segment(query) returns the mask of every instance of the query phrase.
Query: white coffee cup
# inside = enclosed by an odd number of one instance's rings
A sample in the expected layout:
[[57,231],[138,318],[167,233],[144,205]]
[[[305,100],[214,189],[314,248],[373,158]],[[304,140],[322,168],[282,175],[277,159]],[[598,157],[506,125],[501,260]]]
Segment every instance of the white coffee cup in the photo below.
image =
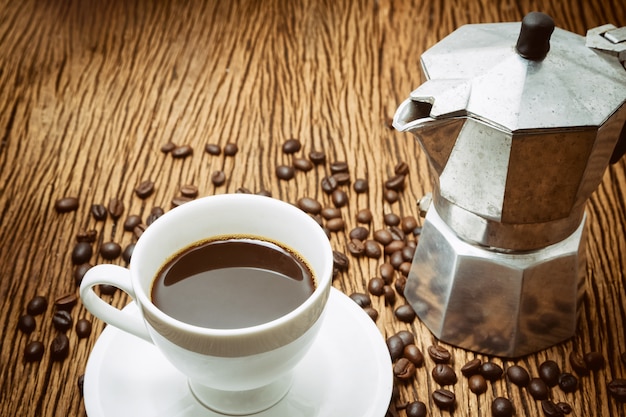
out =
[[[110,324],[154,344],[175,367],[188,377],[191,390],[198,400],[206,406],[218,412],[234,415],[252,414],[271,407],[287,393],[291,383],[291,371],[307,352],[320,328],[332,281],[333,255],[329,240],[318,223],[297,207],[273,198],[247,194],[227,194],[201,198],[184,204],[166,213],[149,226],[137,243],[128,269],[112,264],[97,265],[86,273],[81,283],[80,294],[85,307],[97,317]],[[151,301],[151,288],[154,280],[163,265],[177,253],[195,243],[222,235],[248,235],[279,242],[303,257],[312,270],[316,287],[311,296],[294,310],[275,320],[251,327],[235,329],[211,329],[188,324],[165,314]],[[141,317],[129,314],[112,306],[100,298],[94,291],[94,287],[101,284],[114,285],[129,294],[141,312]]]

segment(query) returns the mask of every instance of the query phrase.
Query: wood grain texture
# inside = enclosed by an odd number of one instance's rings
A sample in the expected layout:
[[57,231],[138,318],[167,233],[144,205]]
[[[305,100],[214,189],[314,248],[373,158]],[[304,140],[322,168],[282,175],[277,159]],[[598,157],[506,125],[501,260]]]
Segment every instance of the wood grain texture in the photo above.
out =
[[[416,215],[416,200],[431,189],[426,157],[411,136],[390,130],[389,121],[398,105],[421,81],[419,55],[462,24],[520,20],[529,11],[540,10],[554,16],[557,26],[581,34],[600,24],[626,25],[626,6],[623,1],[531,0],[331,1],[292,2],[288,1],[74,1],[49,1],[0,2],[0,319],[0,416],[83,416],[86,412],[76,384],[103,324],[95,319],[92,337],[80,340],[70,331],[71,351],[67,361],[52,363],[47,352],[41,363],[23,363],[23,349],[30,340],[42,340],[47,350],[55,332],[51,324],[53,307],[37,318],[37,331],[26,336],[16,328],[30,298],[40,293],[50,300],[76,289],[70,254],[79,230],[97,229],[96,251],[107,240],[127,245],[135,238],[121,226],[127,214],[146,216],[154,205],[169,209],[182,184],[195,184],[203,195],[235,192],[243,187],[253,192],[269,189],[273,196],[291,203],[307,195],[331,207],[331,199],[319,187],[333,161],[347,161],[353,178],[367,178],[371,191],[358,195],[348,187],[349,204],[342,209],[347,229],[331,236],[332,247],[344,252],[348,230],[356,225],[355,214],[366,207],[375,214],[371,230],[383,228],[383,214]],[[565,371],[571,369],[566,359],[570,352],[601,351],[608,362],[603,370],[580,381],[580,390],[570,395],[553,388],[553,400],[571,403],[574,416],[624,416],[626,407],[607,396],[606,381],[626,377],[626,367],[618,356],[625,351],[626,166],[624,160],[610,167],[588,205],[587,291],[576,338],[515,362],[485,357],[506,367],[519,362],[536,375],[539,363],[554,358]],[[490,385],[486,395],[469,394],[465,377],[454,386],[458,404],[453,413],[441,412],[429,396],[436,386],[429,374],[433,363],[428,359],[413,383],[399,386],[398,404],[419,400],[428,403],[430,416],[490,416],[490,403],[497,395],[511,398],[519,416],[542,416],[539,403],[504,379]],[[286,182],[275,177],[275,166],[292,162],[281,150],[282,143],[293,136],[304,143],[298,157],[317,149],[326,152],[327,163]],[[365,291],[368,280],[377,274],[381,260],[351,258],[350,269],[335,279],[335,286],[348,294]],[[404,329],[412,330],[423,353],[436,340],[418,320],[410,325],[399,322],[379,298],[372,300],[380,313],[377,324],[384,338]],[[400,160],[410,164],[407,186],[396,203],[387,203],[383,197],[383,184]],[[92,204],[107,202],[116,197],[125,203],[125,213],[119,221],[96,222],[88,212]],[[166,142],[192,145],[195,154],[185,159],[175,159],[159,150]],[[205,154],[204,144],[236,142],[240,151],[232,157]],[[52,209],[57,198],[76,195],[81,203],[78,211],[60,215]],[[156,182],[156,192],[145,201],[136,197],[132,189],[146,178]],[[457,372],[473,353],[450,347]],[[216,188],[209,178],[216,169],[225,171],[227,182]],[[123,307],[129,298],[119,293],[109,298],[112,304]],[[80,305],[72,311],[74,319],[92,316]],[[105,262],[97,253],[91,260],[92,264]]]

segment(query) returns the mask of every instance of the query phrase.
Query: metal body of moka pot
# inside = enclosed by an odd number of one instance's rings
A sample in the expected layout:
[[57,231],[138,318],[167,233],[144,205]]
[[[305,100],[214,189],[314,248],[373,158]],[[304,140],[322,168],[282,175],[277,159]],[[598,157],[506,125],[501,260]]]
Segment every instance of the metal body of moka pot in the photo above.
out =
[[421,60],[425,80],[396,111],[394,128],[415,134],[428,158],[433,180],[432,203],[428,209],[404,294],[422,321],[440,340],[474,351],[506,357],[518,357],[561,342],[575,334],[579,305],[584,292],[585,256],[585,204],[600,182],[607,165],[622,156],[626,142],[626,37],[624,31],[610,25],[590,31],[586,38],[554,27],[551,17],[541,13],[530,13],[522,22],[462,26],[423,54]]

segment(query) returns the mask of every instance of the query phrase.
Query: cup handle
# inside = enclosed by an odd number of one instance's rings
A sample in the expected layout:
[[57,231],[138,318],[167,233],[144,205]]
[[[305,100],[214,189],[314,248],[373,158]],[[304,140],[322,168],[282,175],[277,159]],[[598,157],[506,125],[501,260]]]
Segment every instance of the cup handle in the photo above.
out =
[[81,283],[80,290],[80,296],[85,307],[95,316],[107,323],[129,333],[147,341],[153,343],[142,317],[138,315],[132,315],[127,312],[116,308],[107,303],[95,293],[94,288],[97,285],[103,284],[115,286],[128,294],[132,299],[136,301],[136,296],[131,284],[130,271],[126,268],[120,266],[109,264],[102,264],[90,268],[84,276]]

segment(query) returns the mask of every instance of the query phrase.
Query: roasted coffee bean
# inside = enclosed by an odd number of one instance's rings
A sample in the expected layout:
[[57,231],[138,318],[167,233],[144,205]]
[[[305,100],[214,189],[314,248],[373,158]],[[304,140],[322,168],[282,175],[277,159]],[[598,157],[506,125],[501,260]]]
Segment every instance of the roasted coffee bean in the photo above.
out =
[[133,231],[135,227],[142,223],[142,218],[138,215],[129,215],[124,222],[123,228],[127,231]]
[[571,414],[572,410],[572,408],[568,403],[564,402],[559,402],[555,404],[561,411],[564,415],[567,415]]
[[155,184],[153,181],[149,180],[143,180],[139,185],[135,187],[135,193],[140,199],[144,199],[147,198],[153,194],[155,189]]
[[482,363],[481,359],[477,358],[475,358],[465,363],[461,368],[461,372],[464,376],[469,378],[471,376],[479,373]]
[[370,239],[366,239],[364,243],[365,251],[365,255],[369,258],[376,259],[380,258],[382,254],[382,250],[380,246],[376,241]]
[[405,346],[411,344],[415,343],[415,335],[409,331],[407,330],[401,330],[394,334],[401,338]]
[[578,378],[574,376],[574,375],[570,373],[565,372],[560,374],[558,378],[558,384],[561,390],[566,393],[570,393],[576,391],[578,387]]
[[85,274],[93,265],[92,265],[88,263],[84,263],[79,265],[74,269],[74,280],[77,287],[80,287],[80,285]]
[[100,294],[105,295],[113,295],[116,293],[117,289],[115,286],[106,284],[101,284],[98,286]]
[[366,240],[369,235],[369,229],[365,227],[361,226],[357,226],[350,231],[349,236],[352,239],[357,239],[362,241]]
[[124,212],[125,207],[123,202],[117,198],[114,198],[110,199],[107,207],[109,214],[115,220],[121,217]]
[[326,227],[332,232],[337,232],[343,230],[345,227],[345,223],[343,219],[341,218],[333,218],[335,219],[331,219],[326,222]]
[[304,172],[307,172],[313,169],[314,165],[310,160],[303,158],[293,158],[292,163],[293,167],[297,170]]
[[374,277],[369,280],[368,285],[368,290],[370,294],[377,296],[382,296],[384,293],[384,289],[385,283],[383,279],[379,277]]
[[42,342],[38,341],[33,341],[28,343],[25,347],[24,352],[24,360],[27,362],[36,362],[41,360],[43,356],[45,348]]
[[333,176],[339,185],[346,185],[350,183],[351,179],[350,174],[347,172],[341,172],[333,174]]
[[383,219],[385,224],[388,226],[396,226],[400,224],[401,220],[401,219],[397,214],[393,213],[388,213],[386,214],[385,214]]
[[100,250],[100,254],[104,259],[108,260],[112,260],[117,258],[121,255],[122,249],[118,243],[114,242],[106,242],[101,245]]
[[347,244],[347,248],[348,250],[353,256],[358,257],[362,256],[365,252],[365,247],[363,241],[362,241],[358,239],[351,239]]
[[590,371],[586,363],[581,355],[574,352],[571,352],[569,356],[569,361],[572,368],[579,376],[584,376],[589,375]]
[[357,178],[354,183],[353,185],[353,189],[357,194],[365,193],[369,190],[369,186],[367,180],[362,178]]
[[401,251],[397,251],[392,253],[389,256],[389,264],[391,264],[396,271],[404,261]]
[[98,232],[94,229],[91,229],[87,230],[81,229],[76,235],[76,240],[77,242],[81,242],[94,243],[97,239]]
[[407,175],[409,172],[409,167],[407,163],[402,161],[398,163],[397,163],[394,168],[394,174],[397,175]]
[[286,154],[293,154],[301,150],[302,145],[300,141],[295,138],[291,138],[282,143],[282,152]]
[[363,308],[370,306],[371,306],[371,300],[369,296],[367,294],[355,292],[356,293],[352,293],[349,297],[358,305]]
[[322,205],[316,200],[312,198],[307,197],[303,197],[298,199],[296,205],[302,210],[308,213],[313,214],[319,214],[322,209]]
[[73,324],[73,320],[69,312],[65,310],[59,310],[54,313],[52,320],[52,322],[55,328],[56,329],[61,332],[65,332],[71,328]]
[[292,179],[295,175],[295,170],[293,166],[283,165],[278,165],[275,170],[276,175],[278,179],[287,181]]
[[478,395],[485,393],[488,387],[487,382],[484,377],[480,374],[474,374],[469,377],[468,382],[469,389],[475,394]]
[[389,285],[385,285],[383,288],[383,295],[386,307],[387,306],[391,306],[395,305],[396,299],[396,294],[392,287]]
[[411,246],[410,247],[408,244],[403,247],[401,251],[403,260],[408,262],[412,262],[415,252],[416,248]]
[[28,302],[26,310],[29,315],[36,316],[41,314],[45,312],[47,308],[48,302],[46,298],[42,296],[35,296]]
[[406,282],[407,281],[406,276],[398,276],[395,281],[394,284],[395,289],[398,294],[403,295],[405,290]]
[[92,328],[92,322],[86,319],[82,318],[76,322],[75,329],[76,333],[79,338],[87,338],[91,334]]
[[395,268],[390,263],[386,262],[384,262],[379,266],[379,270],[381,278],[384,280],[385,284],[390,284],[393,282],[395,275]]
[[387,229],[379,229],[374,232],[373,237],[375,240],[383,245],[387,245],[393,241],[393,236],[389,230]]
[[308,156],[311,161],[316,165],[324,164],[326,161],[326,156],[324,152],[320,151],[311,151]]
[[406,236],[402,230],[398,227],[393,225],[389,227],[389,230],[392,235],[394,241],[405,241]]
[[433,378],[435,382],[442,386],[451,385],[456,384],[457,380],[457,376],[452,367],[446,364],[437,364],[433,369],[431,373]]
[[147,225],[142,223],[143,224],[140,224],[133,229],[133,234],[137,240],[138,239],[139,239],[148,227]]
[[508,398],[500,397],[496,397],[492,402],[491,408],[491,412],[493,417],[511,417],[514,413],[514,408],[512,402]]
[[379,315],[377,310],[370,306],[364,308],[363,309],[368,316],[375,322],[377,321]]
[[498,365],[492,362],[484,362],[480,368],[480,372],[483,377],[487,380],[491,382],[496,381],[502,377],[503,373],[503,369]]
[[561,372],[559,365],[555,361],[551,360],[546,360],[540,364],[538,371],[540,377],[549,387],[553,387],[557,385],[559,380],[559,376]]
[[71,256],[72,260],[72,264],[77,265],[82,264],[88,262],[93,254],[93,249],[91,245],[87,242],[79,242],[74,245]]
[[69,340],[67,336],[63,333],[59,333],[52,341],[50,347],[50,356],[52,361],[61,361],[65,359],[69,354]]
[[449,350],[442,346],[438,345],[430,345],[427,350],[430,357],[435,363],[441,363],[443,364],[450,363],[451,359],[451,354]]
[[404,382],[411,380],[415,377],[416,371],[415,365],[410,361],[406,358],[402,357],[397,360],[393,368],[394,375],[397,379]]
[[338,185],[337,179],[333,176],[326,176],[322,178],[321,183],[321,187],[323,191],[327,194],[330,194],[337,189]]
[[400,191],[404,189],[406,175],[394,175],[394,176],[390,178],[386,181],[384,185],[386,189],[397,191]]
[[124,249],[122,253],[122,258],[126,263],[130,263],[134,249],[135,249],[135,243],[129,243]]
[[399,195],[397,191],[390,189],[385,189],[383,195],[384,200],[390,204],[392,204],[398,201],[399,199]]
[[107,216],[107,211],[106,207],[102,204],[93,204],[91,207],[91,212],[92,216],[95,220],[100,221],[105,220]]
[[399,252],[405,247],[405,243],[401,240],[394,240],[388,244],[384,246],[384,252],[386,255],[390,255],[395,252]]
[[413,232],[413,231],[418,225],[418,223],[415,217],[411,216],[406,216],[401,219],[401,221],[400,226],[404,233],[408,234]]
[[563,413],[561,409],[553,402],[551,400],[545,399],[541,401],[541,406],[543,413],[546,417],[563,417]]
[[218,144],[210,143],[205,145],[205,152],[206,152],[211,155],[216,156],[217,156],[221,154],[221,148]]
[[415,401],[407,404],[405,411],[406,413],[406,417],[427,417],[427,408],[425,403],[420,401]]
[[403,262],[398,268],[399,272],[406,277],[408,277],[412,267],[412,263],[410,262]]
[[403,322],[408,323],[413,322],[416,316],[415,312],[411,306],[406,304],[400,306],[395,309],[394,313],[397,319]]
[[548,398],[550,390],[548,386],[543,379],[539,378],[532,378],[528,384],[527,389],[531,396],[536,400],[544,400]]
[[186,158],[192,155],[193,153],[193,148],[189,145],[179,145],[181,146],[176,146],[170,153],[173,158],[182,159]]
[[183,196],[177,196],[173,198],[172,197],[171,204],[172,208],[174,208],[180,206],[193,200],[192,198]]
[[456,400],[455,394],[453,392],[446,389],[436,389],[431,395],[434,402],[439,408],[447,410],[451,409],[455,406]]
[[149,225],[148,226],[153,223],[153,222],[164,214],[164,210],[162,207],[158,206],[153,206],[146,220],[146,225]]
[[527,387],[530,381],[530,375],[526,369],[518,365],[513,365],[508,367],[506,372],[509,380],[514,384],[520,387]]
[[195,198],[197,197],[199,192],[197,186],[196,186],[192,184],[184,184],[186,185],[182,185],[180,189],[180,193],[184,196],[190,198]]
[[26,314],[21,316],[18,320],[18,322],[17,326],[19,330],[26,334],[29,334],[33,332],[36,328],[36,322],[33,316],[29,314]]
[[409,360],[418,368],[424,365],[424,358],[423,354],[419,348],[415,344],[411,343],[405,345],[403,351],[403,356]]
[[71,311],[73,307],[77,304],[78,298],[74,292],[70,292],[60,296],[55,299],[55,308],[58,310],[62,310]]
[[334,267],[338,269],[340,271],[344,271],[348,269],[349,265],[349,261],[348,257],[344,254],[338,251],[333,251],[333,263]]
[[593,351],[587,353],[583,355],[583,359],[587,367],[591,371],[598,371],[605,367],[605,360],[603,356],[600,352]]
[[626,402],[626,379],[618,378],[614,379],[607,384],[607,389],[610,395],[616,400],[620,402]]
[[323,218],[327,220],[334,218],[338,218],[343,216],[342,215],[341,210],[335,207],[323,207],[320,213]]
[[161,151],[162,152],[167,154],[168,153],[172,152],[177,146],[172,142],[168,142],[164,144],[163,144],[160,149]]
[[331,195],[331,199],[333,203],[336,207],[343,207],[347,205],[349,200],[347,193],[345,191],[338,189],[337,189],[333,191]]
[[214,171],[213,171],[210,177],[211,181],[214,186],[220,186],[224,184],[226,180],[226,176],[224,172],[221,170],[216,170]]
[[395,334],[387,338],[386,342],[388,350],[390,354],[391,360],[394,361],[402,357],[405,345],[405,344],[401,337]]
[[55,201],[54,207],[57,213],[65,213],[77,210],[79,206],[79,200],[75,197],[64,197]]
[[356,216],[356,217],[357,222],[364,224],[370,224],[373,219],[373,215],[370,209],[362,209],[360,210],[359,210]]
[[332,174],[340,173],[349,172],[349,168],[347,162],[343,161],[337,161],[330,164],[330,170]]

